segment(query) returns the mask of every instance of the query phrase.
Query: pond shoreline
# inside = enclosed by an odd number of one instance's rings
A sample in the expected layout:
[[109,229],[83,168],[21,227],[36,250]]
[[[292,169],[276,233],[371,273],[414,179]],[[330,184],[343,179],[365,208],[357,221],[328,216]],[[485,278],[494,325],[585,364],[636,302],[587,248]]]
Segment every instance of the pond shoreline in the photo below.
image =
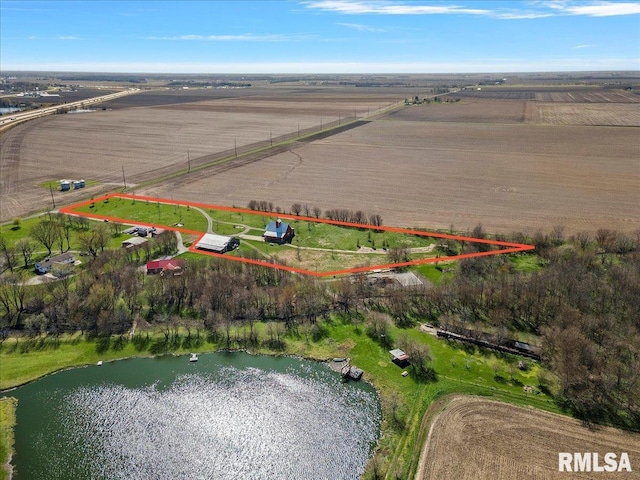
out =
[[[362,439],[368,438],[366,452],[358,447],[359,453],[354,457],[330,456],[335,460],[342,458],[338,463],[334,461],[317,464],[317,472],[328,471],[344,461],[351,466],[362,462],[362,466],[355,470],[350,467],[345,470],[347,476],[341,478],[350,478],[357,472],[358,479],[362,475],[376,448],[382,432],[382,410],[378,391],[369,382],[362,382],[362,387],[357,387],[355,383],[349,386],[343,386],[339,376],[329,368],[325,360],[320,361],[298,355],[254,353],[245,349],[218,349],[210,355],[201,355],[198,363],[190,363],[188,355],[173,353],[133,358],[133,363],[109,361],[110,367],[105,363],[101,366],[94,365],[94,369],[88,368],[91,364],[84,365],[80,368],[70,368],[58,370],[55,374],[65,370],[75,370],[57,378],[50,378],[41,384],[28,386],[26,390],[20,390],[15,396],[19,398],[21,407],[18,421],[20,425],[16,429],[16,433],[19,437],[16,447],[20,457],[14,464],[29,478],[39,478],[42,474],[42,456],[47,452],[40,454],[33,451],[33,443],[27,439],[40,429],[47,432],[64,431],[64,428],[71,428],[75,431],[75,424],[69,424],[61,430],[53,428],[62,417],[44,415],[42,419],[48,427],[40,426],[39,414],[34,417],[30,412],[45,411],[51,410],[43,403],[58,397],[41,396],[39,392],[53,391],[58,392],[74,392],[79,388],[79,396],[74,393],[72,398],[84,398],[81,402],[74,405],[82,417],[94,408],[98,408],[102,404],[103,388],[107,393],[107,399],[121,390],[123,395],[114,403],[125,407],[124,411],[134,412],[125,406],[131,404],[131,399],[136,400],[130,405],[136,407],[135,419],[145,425],[153,420],[147,414],[152,406],[158,402],[158,411],[154,406],[153,411],[172,412],[166,418],[182,418],[180,412],[191,412],[192,400],[177,400],[176,395],[180,395],[192,388],[208,392],[207,399],[203,398],[202,410],[198,415],[194,409],[192,413],[201,418],[202,422],[196,425],[209,425],[208,429],[221,421],[206,415],[213,405],[220,405],[221,411],[234,410],[248,413],[239,417],[234,413],[228,417],[230,431],[242,432],[249,439],[248,448],[252,451],[261,452],[264,448],[257,446],[263,444],[261,438],[267,431],[284,433],[289,430],[300,431],[301,426],[310,421],[309,425],[315,425],[312,430],[322,436],[323,429],[317,426],[333,424],[331,418],[340,419],[360,403],[351,401],[339,408],[340,402],[322,402],[322,398],[334,398],[326,388],[330,388],[341,396],[368,395],[367,417],[371,419],[365,423],[370,425],[362,434]],[[248,465],[257,472],[273,468],[275,478],[283,478],[280,473],[289,468],[289,462],[277,463],[254,464],[245,460],[252,455],[241,457],[230,464],[235,468],[244,468]],[[103,440],[108,445],[122,436],[118,444],[129,445],[132,441],[144,451],[151,447],[144,441],[139,444],[131,434],[131,430],[126,427],[122,429],[105,430]],[[343,419],[324,432],[325,438],[317,444],[321,453],[328,454],[335,449],[335,442],[328,440],[332,438],[343,438],[339,432],[330,433],[337,429],[342,430],[346,419]],[[192,431],[196,439],[201,432],[200,427],[194,426],[194,430],[183,430],[190,422],[180,421],[167,427],[166,435],[173,439],[177,431],[182,438],[186,431]],[[313,450],[305,447],[307,441],[301,441],[300,464],[292,471],[298,471],[297,478],[301,478],[298,470],[305,462],[313,466]],[[167,460],[156,464],[159,471],[169,472],[176,468],[171,455],[163,457]],[[247,430],[246,418],[257,416],[265,419],[265,423],[255,431],[251,428]],[[263,402],[272,397],[272,386],[277,393],[278,402],[284,409],[278,406],[275,410]],[[152,462],[155,454],[151,454],[148,459],[140,463],[135,462],[128,466],[134,470],[127,470],[131,474],[141,468],[145,468],[146,462]],[[309,400],[315,405],[318,400],[322,403],[308,413],[300,402],[310,394]],[[184,403],[185,408],[167,410],[167,399],[178,404]],[[289,381],[276,380],[283,374],[292,381],[293,390],[289,391]],[[108,409],[101,409],[99,417],[112,417]],[[246,396],[242,394],[238,397],[233,393],[238,388],[243,392],[255,392]],[[82,463],[73,465],[85,465],[85,461],[91,461],[92,454],[83,457]],[[228,403],[226,399],[229,394],[240,401]],[[97,444],[92,447],[95,452],[106,451]],[[272,421],[276,421],[283,429],[270,427]],[[200,459],[199,448],[190,451]],[[346,444],[355,446],[360,443],[353,439]],[[207,449],[207,440],[197,444]],[[294,386],[299,382],[299,386],[306,385],[303,391]],[[199,380],[191,374],[206,375]],[[358,435],[358,429],[351,431],[350,436]],[[366,411],[358,409],[357,416],[363,415]],[[108,462],[104,468],[113,468],[112,462]],[[235,384],[234,378],[242,378],[241,383]],[[178,380],[178,387],[173,383],[182,376],[183,380]],[[100,454],[95,460],[101,465]],[[77,455],[72,447],[69,454]],[[199,398],[199,394],[195,397],[187,396],[186,399]],[[306,392],[309,386],[309,391],[301,396],[298,392]],[[254,407],[244,401],[250,398],[255,400],[248,400]],[[105,424],[109,427],[114,423],[110,421]],[[290,434],[286,434],[286,439],[293,438]],[[257,392],[268,392],[265,394],[256,395]],[[282,445],[289,445],[288,441],[283,441]],[[87,437],[87,441],[91,438],[96,442],[95,437]],[[24,463],[26,458],[30,459],[28,464]],[[135,424],[127,421],[126,426]],[[227,378],[233,382],[227,385]],[[50,400],[36,400],[45,397]],[[199,354],[203,351],[194,348]],[[313,436],[304,438],[310,441]],[[128,359],[124,355],[119,359]],[[27,423],[21,423],[26,417]],[[61,400],[54,400],[56,405]],[[252,443],[256,443],[255,451]],[[73,469],[60,471],[76,471]],[[187,418],[193,418],[190,413]],[[61,451],[67,451],[65,446]],[[73,418],[77,415],[70,413]],[[156,361],[149,360],[156,357]],[[220,431],[216,427],[213,431]]]

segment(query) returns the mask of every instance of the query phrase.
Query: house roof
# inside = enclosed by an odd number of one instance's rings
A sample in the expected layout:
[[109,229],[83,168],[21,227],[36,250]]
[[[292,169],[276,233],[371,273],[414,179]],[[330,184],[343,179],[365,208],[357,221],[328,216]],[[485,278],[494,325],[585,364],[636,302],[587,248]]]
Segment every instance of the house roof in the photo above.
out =
[[52,257],[41,262],[36,262],[36,267],[45,268],[50,268],[53,264],[60,263],[70,263],[75,261],[74,253],[70,252],[65,252],[65,253]]
[[389,352],[394,358],[394,359],[402,361],[407,360],[409,358],[407,354],[403,351],[399,349],[394,349]]
[[268,236],[272,237],[283,238],[286,234],[289,228],[289,224],[279,221],[271,221],[267,226],[265,231],[264,236]]
[[66,261],[70,261],[74,258],[74,254],[71,252],[66,252],[64,253],[50,258],[51,263],[58,263]]
[[214,234],[207,233],[200,239],[196,245],[196,249],[197,248],[216,251],[225,249],[230,241],[231,241],[232,237]]
[[147,240],[146,238],[142,237],[132,237],[122,242],[122,244],[126,246],[127,245],[131,246],[144,244]]
[[147,270],[152,270],[161,269],[172,270],[181,269],[185,267],[185,261],[182,259],[161,259],[147,262],[146,266]]

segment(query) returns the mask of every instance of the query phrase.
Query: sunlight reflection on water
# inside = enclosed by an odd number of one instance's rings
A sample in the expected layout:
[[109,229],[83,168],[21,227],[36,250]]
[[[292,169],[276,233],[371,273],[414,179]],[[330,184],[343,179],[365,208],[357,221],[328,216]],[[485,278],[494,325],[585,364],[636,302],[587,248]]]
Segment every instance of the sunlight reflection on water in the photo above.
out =
[[380,409],[374,393],[343,385],[333,373],[301,368],[286,373],[268,372],[255,368],[224,367],[216,373],[182,375],[167,389],[159,389],[156,385],[136,390],[113,384],[78,388],[69,393],[61,405],[60,413],[64,415],[63,426],[59,436],[64,457],[51,464],[51,468],[64,469],[67,474],[75,469],[79,478],[132,479],[357,479],[363,472],[373,444],[377,441],[380,422]]

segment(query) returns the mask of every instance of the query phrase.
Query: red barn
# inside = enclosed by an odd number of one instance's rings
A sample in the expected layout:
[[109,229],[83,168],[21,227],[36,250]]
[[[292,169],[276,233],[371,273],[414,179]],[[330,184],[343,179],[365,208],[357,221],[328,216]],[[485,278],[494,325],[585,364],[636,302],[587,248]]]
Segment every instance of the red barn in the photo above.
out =
[[156,260],[147,262],[146,266],[147,274],[163,274],[180,275],[183,271],[186,265],[185,260],[181,259],[165,259],[163,260]]

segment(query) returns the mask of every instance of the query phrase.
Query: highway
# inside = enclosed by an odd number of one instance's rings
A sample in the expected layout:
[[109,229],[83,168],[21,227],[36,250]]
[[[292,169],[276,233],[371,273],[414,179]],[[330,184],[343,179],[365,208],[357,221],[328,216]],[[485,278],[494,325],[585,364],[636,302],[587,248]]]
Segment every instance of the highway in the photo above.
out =
[[106,95],[52,106],[34,110],[0,116],[0,132],[10,127],[19,123],[48,115],[55,114],[60,108],[69,109],[80,107],[86,107],[128,95],[138,93],[141,89],[131,88],[126,90]]

